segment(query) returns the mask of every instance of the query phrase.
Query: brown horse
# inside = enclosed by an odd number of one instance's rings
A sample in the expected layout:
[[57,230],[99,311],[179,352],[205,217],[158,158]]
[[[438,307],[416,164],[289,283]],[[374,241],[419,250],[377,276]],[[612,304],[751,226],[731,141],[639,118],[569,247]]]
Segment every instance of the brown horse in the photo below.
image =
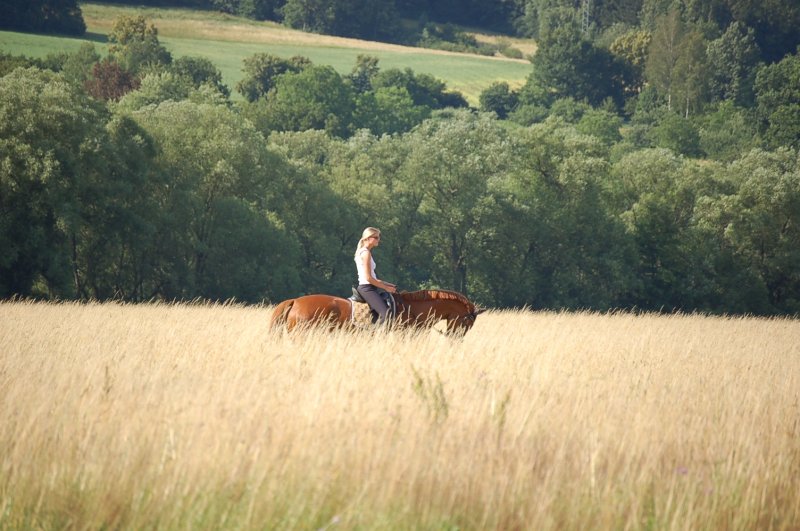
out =
[[[420,328],[429,327],[445,319],[447,333],[463,336],[474,324],[477,316],[485,310],[478,308],[463,295],[457,292],[444,290],[423,290],[411,292],[401,292],[394,295],[397,307],[396,317],[390,325],[401,328]],[[280,302],[274,310],[271,321],[271,327],[286,326],[289,331],[298,326],[325,325],[335,329],[353,324],[353,300],[322,294],[313,294]]]

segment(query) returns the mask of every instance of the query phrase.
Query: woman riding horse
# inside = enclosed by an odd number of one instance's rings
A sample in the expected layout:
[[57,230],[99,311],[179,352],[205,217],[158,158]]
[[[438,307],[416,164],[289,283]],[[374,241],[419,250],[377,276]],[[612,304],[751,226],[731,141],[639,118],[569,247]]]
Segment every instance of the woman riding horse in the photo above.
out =
[[[377,228],[369,227],[363,231],[354,256],[357,268],[359,285],[357,291],[378,315],[378,323],[383,324],[387,322],[389,308],[381,296],[379,288],[394,294],[397,310],[392,324],[396,326],[420,328],[432,325],[441,320],[446,320],[448,333],[463,335],[473,326],[477,315],[483,313],[461,293],[445,290],[428,290],[398,293],[394,284],[378,279],[375,273],[375,263],[371,250],[380,244],[381,233]],[[354,308],[351,300],[324,294],[313,294],[281,302],[273,311],[272,327],[284,325],[290,330],[301,325],[325,325],[335,328],[351,324]]]
[[[479,309],[462,294],[446,290],[420,290],[422,291],[396,293],[397,311],[393,325],[400,328],[423,328],[432,326],[443,319],[447,322],[447,333],[462,336],[474,325],[477,316],[485,310]],[[272,314],[271,325],[274,328],[284,325],[289,331],[299,326],[325,326],[333,329],[352,325],[353,301],[344,298],[323,294],[312,294],[284,301],[278,304]]]
[[380,244],[381,234],[379,229],[372,227],[367,227],[363,232],[355,253],[354,259],[357,267],[358,283],[357,291],[378,315],[378,324],[383,324],[386,320],[387,314],[389,309],[381,296],[379,288],[391,293],[396,293],[396,285],[378,279],[375,273],[376,264],[372,255],[372,249]]

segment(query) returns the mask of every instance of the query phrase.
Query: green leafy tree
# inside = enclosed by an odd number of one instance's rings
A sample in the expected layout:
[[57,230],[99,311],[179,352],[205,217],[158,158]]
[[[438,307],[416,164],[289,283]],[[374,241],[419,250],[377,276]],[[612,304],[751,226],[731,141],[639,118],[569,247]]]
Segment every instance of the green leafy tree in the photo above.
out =
[[712,75],[710,82],[711,95],[713,100],[730,100],[741,106],[752,106],[754,102],[754,94],[753,87],[755,80],[755,76],[760,60],[760,53],[752,29],[744,27],[741,23],[735,22],[730,25],[722,36],[709,43],[707,53]]
[[356,64],[348,77],[354,88],[357,93],[362,94],[372,90],[372,80],[380,70],[378,65],[379,59],[375,57],[359,54],[356,60]]
[[584,114],[593,108],[586,102],[577,101],[571,97],[565,97],[554,101],[550,108],[550,115],[563,120],[568,123],[575,124],[581,120]]
[[757,145],[757,123],[750,111],[736,107],[732,101],[726,101],[719,104],[715,110],[704,115],[699,130],[701,150],[711,158],[720,161],[731,162]]
[[101,58],[95,48],[94,43],[83,43],[77,51],[66,54],[60,71],[67,80],[79,86],[83,86],[90,77],[94,66]]
[[675,153],[695,157],[702,155],[700,147],[700,134],[698,129],[692,120],[667,111],[654,127],[648,132],[654,146],[671,150]]
[[154,73],[145,75],[137,89],[129,92],[119,100],[118,108],[128,111],[134,111],[148,105],[156,105],[167,100],[178,101],[187,99],[192,88],[191,81],[184,77],[178,76],[170,72]]
[[645,70],[645,75],[647,79],[659,93],[663,94],[666,99],[668,109],[672,110],[674,93],[674,87],[677,81],[676,76],[676,68],[680,58],[681,49],[680,45],[686,31],[678,10],[673,8],[669,13],[658,18],[649,49]]
[[[302,293],[323,292],[344,295],[349,295],[354,279],[353,253],[355,245],[364,226],[380,224],[372,215],[380,203],[369,204],[374,197],[369,191],[373,188],[364,181],[366,175],[349,170],[348,158],[349,150],[343,140],[333,138],[318,129],[299,132],[274,133],[269,137],[270,147],[285,157],[291,164],[292,172],[283,189],[281,197],[284,207],[277,212],[298,243],[300,252],[297,268],[301,276]],[[358,164],[353,165],[359,170],[374,161],[362,153]],[[351,191],[348,182],[359,179],[363,180],[356,192]]]
[[642,30],[633,30],[624,34],[613,41],[609,48],[612,54],[620,58],[629,66],[630,72],[630,76],[628,82],[622,87],[626,95],[637,94],[641,92],[645,81],[644,76],[645,66],[652,37],[650,32]]
[[388,87],[405,88],[411,96],[415,105],[428,107],[432,109],[442,109],[448,107],[460,108],[468,106],[467,102],[460,94],[447,91],[445,83],[431,75],[414,73],[409,67],[403,70],[397,69],[389,69],[381,71],[372,78],[373,89]]
[[[132,115],[161,147],[155,162],[171,179],[169,194],[164,200],[164,208],[171,213],[170,224],[159,243],[159,250],[170,265],[161,269],[163,291],[161,295],[166,298],[203,296],[213,298],[232,296],[252,301],[279,298],[297,291],[299,278],[293,266],[297,252],[291,238],[269,212],[277,208],[288,171],[282,157],[267,149],[264,137],[227,107],[182,102],[165,102],[157,107],[147,107]],[[230,252],[237,247],[241,252]]]
[[106,117],[105,109],[59,75],[33,68],[16,70],[0,79],[0,236],[3,251],[0,260],[0,291],[4,297],[12,294],[63,297],[85,294],[82,273],[79,269],[77,254],[87,214],[86,209],[96,189],[97,181],[103,173],[105,137],[103,127]]
[[800,261],[800,168],[797,150],[780,148],[776,152],[753,151],[730,167],[733,178],[741,184],[736,197],[729,211],[731,218],[725,233],[726,239],[759,275],[766,287],[770,305],[782,312],[794,314],[800,311],[800,272],[796,266]]
[[519,100],[518,93],[510,89],[508,83],[504,82],[495,82],[482,92],[479,97],[480,109],[486,112],[495,112],[500,119],[506,119],[510,113],[514,111],[518,104]]
[[265,53],[258,53],[244,60],[244,77],[237,83],[236,90],[245,97],[246,101],[253,102],[264,96],[274,87],[279,76],[288,73],[298,73],[312,65],[306,57],[296,56],[289,59],[284,59],[277,56]]
[[79,258],[79,269],[84,272],[85,279],[82,284],[89,298],[102,300],[110,298],[133,301],[151,300],[160,295],[158,271],[166,264],[155,243],[168,223],[171,213],[163,210],[161,199],[166,196],[169,185],[168,177],[154,165],[157,147],[152,138],[129,117],[113,116],[106,126],[110,147],[106,166],[98,181],[98,194],[90,201],[90,215],[83,230]]
[[170,68],[171,72],[190,81],[193,88],[199,88],[204,85],[210,86],[226,98],[230,96],[230,89],[222,82],[222,75],[219,69],[208,59],[204,57],[198,57],[184,56],[173,61]]
[[34,67],[41,68],[41,62],[35,59],[22,55],[13,55],[1,52],[0,53],[0,77],[1,77],[11,72],[17,68],[25,68]]
[[159,68],[170,64],[172,60],[171,55],[159,41],[157,28],[153,24],[149,24],[144,16],[140,15],[133,16],[123,15],[115,20],[111,30],[108,35],[109,45],[109,53],[125,70],[137,74],[141,72],[146,68]]
[[375,40],[391,36],[394,22],[397,18],[394,1],[390,0],[287,0],[281,9],[284,23],[288,26],[306,31]]
[[504,130],[487,114],[476,115],[460,110],[439,118],[431,118],[412,131],[405,141],[412,143],[402,172],[423,192],[418,212],[428,220],[417,236],[417,244],[424,249],[430,263],[430,280],[432,284],[466,293],[469,289],[469,270],[474,258],[476,233],[482,231],[483,199],[487,192],[488,181],[502,171],[506,162],[503,146],[505,139]]
[[515,134],[509,171],[490,182],[493,203],[487,224],[490,228],[479,245],[485,289],[499,304],[540,308],[604,308],[626,303],[625,295],[631,284],[633,248],[621,225],[610,212],[604,196],[609,172],[604,147],[594,138],[580,134],[559,120],[551,119]]
[[569,9],[550,10],[548,20],[544,23],[537,51],[532,60],[533,69],[526,83],[529,87],[523,90],[528,96],[521,96],[522,102],[548,105],[558,98],[571,97],[579,101],[585,100],[594,105],[598,105],[608,98],[613,99],[618,105],[622,105],[623,69],[618,60],[607,50],[596,47],[584,35],[575,12]]
[[768,145],[774,147],[785,146],[800,147],[800,51],[785,58],[778,63],[764,67],[757,72],[755,88],[757,104],[757,112],[762,124],[763,133]]
[[794,52],[800,44],[800,34],[797,30],[800,25],[800,4],[792,0],[770,0],[766,1],[752,0],[731,0],[726,3],[727,12],[723,9],[717,19],[721,21],[720,27],[725,26],[727,16],[754,30],[754,36],[763,58],[768,63],[773,63],[779,61],[789,54]]
[[279,20],[278,14],[280,7],[284,4],[284,0],[211,0],[210,3],[213,7],[225,13],[237,15],[257,20]]
[[301,131],[309,129],[323,129],[336,136],[344,137],[348,136],[350,127],[353,122],[353,114],[355,106],[355,96],[352,88],[331,66],[310,66],[301,72],[285,74],[279,77],[275,86],[263,101],[258,102],[259,110],[263,113],[258,121],[261,128],[266,131]]
[[397,87],[385,87],[359,95],[356,99],[354,115],[354,124],[356,128],[368,128],[374,135],[394,134],[407,132],[430,116],[431,111],[428,107],[415,105],[410,95],[406,89]]
[[593,110],[586,111],[576,126],[576,128],[579,132],[597,137],[605,144],[610,146],[622,140],[620,130],[622,126],[622,120],[618,115],[602,110]]
[[612,169],[616,210],[625,224],[628,232],[635,242],[638,256],[634,262],[639,283],[631,302],[638,307],[655,310],[694,309],[702,306],[709,293],[709,277],[698,273],[709,258],[708,248],[695,242],[692,236],[697,202],[702,196],[715,193],[716,186],[706,173],[706,169],[663,149],[636,151],[622,158]]
[[513,16],[512,21],[513,26],[517,34],[524,37],[538,37],[540,24],[539,17],[539,10],[536,0],[525,0],[519,2]]
[[75,35],[83,35],[87,29],[77,0],[29,0],[22,2],[11,0],[1,0],[0,5],[0,13],[4,14],[0,20],[0,29],[4,29]]
[[796,314],[800,309],[800,274],[796,265],[800,259],[800,175],[797,150],[780,148],[774,152],[753,150],[726,168],[726,176],[735,187],[726,193],[706,202],[700,216],[705,227],[715,234],[720,247],[721,260],[716,263],[716,274],[724,283],[720,295],[727,299],[728,307],[740,311],[766,314],[777,313]]
[[708,100],[708,80],[711,76],[706,57],[706,42],[698,31],[690,31],[682,39],[680,52],[674,73],[676,78],[673,87],[676,100],[675,107],[679,105],[685,117],[699,112]]

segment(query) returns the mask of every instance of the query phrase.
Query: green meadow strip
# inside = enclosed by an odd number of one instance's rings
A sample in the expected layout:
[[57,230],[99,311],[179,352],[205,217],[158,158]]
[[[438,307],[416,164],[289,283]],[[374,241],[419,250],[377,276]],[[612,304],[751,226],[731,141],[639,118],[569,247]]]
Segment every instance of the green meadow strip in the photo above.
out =
[[[494,82],[504,81],[515,87],[523,84],[531,68],[530,63],[462,54],[439,54],[423,49],[381,46],[363,41],[333,39],[325,36],[311,36],[297,32],[297,42],[288,41],[284,43],[252,42],[259,32],[288,31],[273,23],[259,23],[217,13],[185,9],[165,9],[81,4],[88,28],[87,34],[81,38],[74,38],[0,31],[0,52],[40,58],[53,53],[76,51],[84,41],[94,43],[99,53],[106,54],[106,35],[116,18],[123,15],[141,14],[158,28],[160,22],[169,22],[169,31],[159,30],[159,39],[174,56],[203,56],[211,60],[222,73],[224,82],[233,90],[242,76],[242,60],[257,53],[269,53],[283,57],[299,55],[307,57],[317,64],[332,65],[341,75],[350,72],[358,55],[364,54],[378,57],[381,69],[410,68],[416,73],[430,74],[445,82],[449,89],[461,92],[472,104],[477,104],[479,94]],[[239,41],[231,40],[233,25],[248,29]],[[200,33],[219,30],[219,39],[204,38]],[[306,42],[317,37],[322,44],[316,45]]]

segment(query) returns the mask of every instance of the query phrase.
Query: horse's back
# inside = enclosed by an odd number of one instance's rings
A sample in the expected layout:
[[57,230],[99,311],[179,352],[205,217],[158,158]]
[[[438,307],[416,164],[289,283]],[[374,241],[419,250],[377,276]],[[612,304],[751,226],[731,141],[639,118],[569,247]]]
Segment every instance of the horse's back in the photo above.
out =
[[312,294],[296,298],[289,313],[289,322],[292,327],[303,323],[312,324],[320,322],[327,322],[338,325],[344,324],[349,318],[351,309],[350,304],[346,299],[326,294]]

